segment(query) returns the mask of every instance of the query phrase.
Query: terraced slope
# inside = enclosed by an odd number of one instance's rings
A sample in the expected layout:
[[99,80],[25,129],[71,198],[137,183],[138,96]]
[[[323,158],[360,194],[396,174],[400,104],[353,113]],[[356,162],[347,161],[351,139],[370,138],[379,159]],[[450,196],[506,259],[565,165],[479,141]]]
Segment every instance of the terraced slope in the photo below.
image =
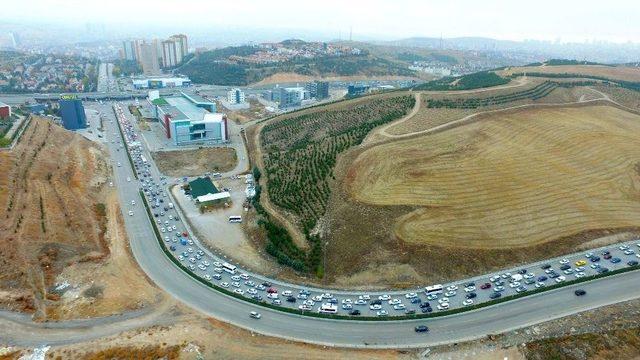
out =
[[348,192],[358,201],[374,205],[408,205],[417,208],[398,219],[394,229],[397,236],[409,245],[433,245],[452,248],[485,249],[508,249],[538,245],[591,230],[626,228],[640,225],[640,136],[640,116],[607,106],[574,107],[535,109],[496,115],[485,120],[437,134],[384,144],[365,151],[354,161],[345,179]]

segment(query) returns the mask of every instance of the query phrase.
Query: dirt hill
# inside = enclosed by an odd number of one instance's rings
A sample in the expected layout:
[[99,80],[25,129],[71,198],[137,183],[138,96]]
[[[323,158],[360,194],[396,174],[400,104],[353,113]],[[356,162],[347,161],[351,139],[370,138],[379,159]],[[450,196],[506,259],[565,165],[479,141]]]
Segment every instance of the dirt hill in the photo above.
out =
[[56,277],[66,267],[77,262],[89,262],[105,258],[110,253],[105,237],[107,221],[105,199],[105,184],[109,171],[104,150],[79,135],[68,132],[44,119],[34,118],[25,131],[20,141],[12,151],[0,152],[0,212],[0,304],[4,307],[46,313],[47,302],[56,300],[59,296],[50,292]]

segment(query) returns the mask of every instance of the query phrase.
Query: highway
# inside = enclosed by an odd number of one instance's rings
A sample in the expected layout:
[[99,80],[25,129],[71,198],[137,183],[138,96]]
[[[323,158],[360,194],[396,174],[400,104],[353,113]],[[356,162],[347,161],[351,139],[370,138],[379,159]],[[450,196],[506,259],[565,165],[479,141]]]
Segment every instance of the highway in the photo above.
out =
[[[640,278],[635,271],[525,297],[520,299],[460,314],[423,320],[385,321],[354,321],[322,319],[286,313],[262,307],[222,294],[194,280],[172,263],[164,254],[158,245],[148,217],[141,205],[129,206],[131,199],[139,200],[138,184],[133,181],[133,173],[124,150],[112,142],[113,133],[118,131],[116,121],[105,121],[109,141],[109,149],[114,162],[119,162],[122,166],[114,168],[114,176],[123,208],[125,223],[134,256],[141,267],[158,286],[186,304],[208,315],[244,328],[267,335],[312,343],[334,346],[384,348],[393,347],[420,347],[469,340],[526,326],[609,304],[640,297]],[[419,324],[427,324],[431,330],[428,334],[415,333],[413,327]],[[108,119],[114,119],[110,104],[103,104],[101,111]],[[586,289],[589,294],[578,298],[572,293],[576,288]],[[248,316],[250,311],[259,311],[264,316],[259,321]],[[127,211],[131,208],[135,210],[133,216],[128,216]],[[344,296],[358,294],[354,292],[344,292]],[[289,284],[292,289],[297,286]]]

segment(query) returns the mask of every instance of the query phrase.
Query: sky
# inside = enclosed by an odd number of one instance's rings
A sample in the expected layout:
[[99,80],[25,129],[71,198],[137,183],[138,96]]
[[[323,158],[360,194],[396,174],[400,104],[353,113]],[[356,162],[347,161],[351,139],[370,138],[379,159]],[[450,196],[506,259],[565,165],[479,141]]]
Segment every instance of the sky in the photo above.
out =
[[446,37],[477,36],[508,40],[536,39],[569,42],[597,41],[640,42],[640,0],[581,1],[565,0],[509,1],[505,0],[368,0],[364,1],[332,0],[309,1],[259,0],[110,0],[106,1],[84,0],[0,0],[3,6],[0,15],[0,22],[37,22],[118,25],[126,33],[127,25],[139,27],[166,24],[173,28],[200,29],[225,27],[268,30],[297,29],[326,34],[347,39],[352,28],[353,40],[368,40],[375,38],[386,40],[420,36],[433,37]]

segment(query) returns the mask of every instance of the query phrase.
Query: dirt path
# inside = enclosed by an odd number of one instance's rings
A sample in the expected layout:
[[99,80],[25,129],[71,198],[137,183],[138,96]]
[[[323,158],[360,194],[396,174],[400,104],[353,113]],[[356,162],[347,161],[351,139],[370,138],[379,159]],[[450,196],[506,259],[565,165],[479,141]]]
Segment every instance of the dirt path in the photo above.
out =
[[[267,183],[263,176],[262,185],[262,195],[260,199],[261,204],[268,212],[272,216],[281,224],[285,227],[298,247],[302,249],[308,249],[308,244],[304,235],[298,228],[296,225],[291,222],[289,217],[283,215],[271,202],[268,195]],[[255,130],[253,140],[255,148],[255,159],[256,163],[260,169],[264,170],[263,156],[260,137],[261,130],[269,122],[267,121],[259,124]]]
[[394,121],[384,125],[370,132],[362,142],[362,146],[365,146],[375,141],[377,135],[389,136],[386,131],[389,128],[399,124],[411,118],[417,114],[421,108],[421,98],[422,100],[421,92],[415,92],[414,95],[415,102],[414,106],[410,112],[406,115],[400,119]]
[[585,104],[600,101],[606,101],[625,108],[630,109],[612,100],[607,95],[594,89],[590,89],[602,95],[602,97],[586,100],[582,98],[578,101],[562,103],[534,104],[526,104],[510,107],[492,110],[483,111],[471,114],[459,119],[448,122],[428,129],[402,134],[391,134],[383,132],[380,133],[388,138],[396,139],[412,137],[418,135],[429,134],[449,129],[472,122],[481,115],[503,112],[511,110],[528,108],[543,107],[551,107],[565,105]]

